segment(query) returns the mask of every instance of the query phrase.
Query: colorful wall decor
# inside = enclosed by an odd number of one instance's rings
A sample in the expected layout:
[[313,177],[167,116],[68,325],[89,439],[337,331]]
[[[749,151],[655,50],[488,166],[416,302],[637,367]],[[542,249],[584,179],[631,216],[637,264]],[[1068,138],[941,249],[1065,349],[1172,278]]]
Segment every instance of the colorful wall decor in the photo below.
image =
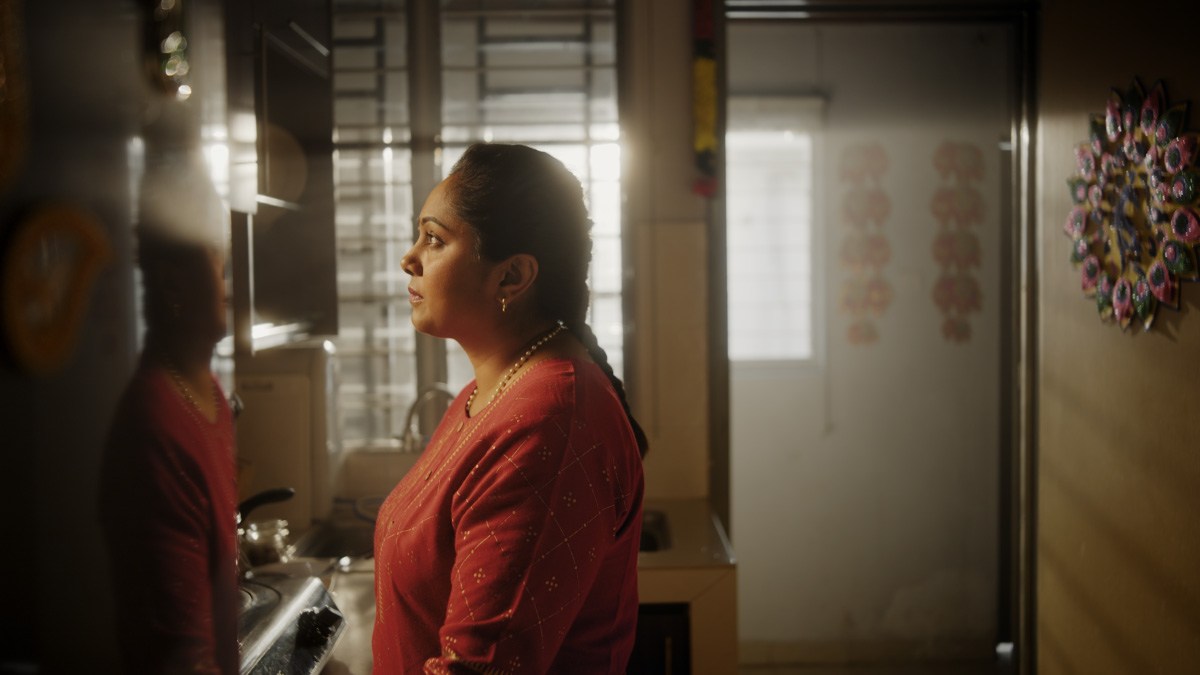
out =
[[1078,174],[1067,181],[1074,204],[1064,223],[1064,232],[1072,241],[1070,260],[1081,272],[1080,284],[1085,296],[1093,297],[1102,320],[1114,320],[1123,330],[1136,320],[1146,330],[1150,330],[1160,304],[1178,310],[1180,301],[1179,281],[1196,281],[1200,273],[1197,256],[1200,237],[1200,168],[1197,164],[1198,135],[1185,132],[1189,102],[1170,104],[1164,84],[1159,80],[1148,94],[1136,77],[1126,92],[1112,89],[1103,115],[1093,114],[1089,121],[1089,141],[1074,148]]
[[891,214],[891,200],[881,186],[881,181],[889,166],[888,156],[881,144],[873,143],[845,147],[838,170],[838,178],[847,188],[841,202],[840,223],[850,231],[843,238],[838,257],[847,275],[841,287],[840,310],[852,318],[846,336],[850,344],[863,345],[874,343],[880,337],[872,317],[882,316],[890,304],[893,296],[892,286],[881,274],[891,256],[891,244],[882,229]]
[[713,0],[692,0],[693,24],[693,141],[696,166],[700,174],[693,184],[693,193],[706,197],[714,196],[717,188],[716,167],[717,138],[716,133],[718,100],[717,89],[717,67],[714,37],[714,13]]
[[981,224],[984,218],[983,198],[971,183],[982,180],[984,165],[982,150],[977,145],[945,141],[936,150],[933,156],[933,165],[943,185],[936,190],[931,202],[931,210],[939,228],[933,243],[933,258],[942,271],[933,288],[933,301],[943,316],[942,335],[947,341],[964,342],[971,338],[971,327],[967,317],[969,313],[982,310],[982,296],[979,282],[971,272],[981,264],[981,248],[978,236],[969,228]]
[[0,342],[6,350],[8,359],[24,372],[36,375],[49,375],[61,369],[70,357],[79,334],[97,276],[112,259],[112,250],[104,226],[89,213],[75,206],[52,204],[33,208],[25,219],[9,225],[13,229],[0,258]]

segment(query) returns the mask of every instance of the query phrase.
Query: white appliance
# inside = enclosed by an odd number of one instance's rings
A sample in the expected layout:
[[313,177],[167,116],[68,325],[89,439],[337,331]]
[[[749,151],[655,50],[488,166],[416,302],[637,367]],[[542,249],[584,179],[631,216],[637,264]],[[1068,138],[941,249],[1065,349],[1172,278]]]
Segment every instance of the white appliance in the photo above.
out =
[[295,496],[287,501],[263,506],[255,510],[251,519],[282,518],[287,520],[293,538],[307,530],[315,520],[325,520],[330,514],[342,459],[337,406],[338,364],[333,343],[319,340],[287,344],[256,352],[251,356],[237,356],[235,363],[235,390],[244,407],[236,421],[237,447],[240,469],[239,493],[243,498],[268,489],[283,487],[295,488]]

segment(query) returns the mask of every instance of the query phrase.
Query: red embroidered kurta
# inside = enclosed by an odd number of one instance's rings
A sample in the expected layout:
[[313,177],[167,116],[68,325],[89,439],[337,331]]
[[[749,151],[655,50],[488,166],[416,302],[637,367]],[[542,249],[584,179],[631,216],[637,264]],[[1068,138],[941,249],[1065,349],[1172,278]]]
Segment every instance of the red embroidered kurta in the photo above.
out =
[[211,424],[177,394],[166,373],[139,368],[123,396],[111,429],[103,462],[100,490],[100,515],[109,550],[117,612],[117,632],[127,670],[136,673],[205,673],[235,675],[240,671],[237,637],[238,606],[236,564],[236,472],[231,410],[220,404],[217,422]]
[[624,673],[633,643],[637,617],[637,559],[640,536],[643,483],[641,460],[628,420],[606,376],[595,364],[557,357],[534,364],[473,418],[466,417],[465,403],[474,383],[469,384],[453,403],[419,461],[385,501],[379,513],[375,535],[377,616],[373,636],[374,672],[379,674],[450,673]]

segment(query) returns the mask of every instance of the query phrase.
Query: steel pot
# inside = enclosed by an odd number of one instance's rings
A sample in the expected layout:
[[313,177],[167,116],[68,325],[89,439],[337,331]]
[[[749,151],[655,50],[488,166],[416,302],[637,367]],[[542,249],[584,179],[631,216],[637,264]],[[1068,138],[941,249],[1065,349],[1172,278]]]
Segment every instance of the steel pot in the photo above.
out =
[[295,495],[294,488],[275,488],[258,493],[241,502],[238,506],[237,518],[238,528],[238,564],[239,576],[244,575],[250,568],[264,564],[286,560],[289,533],[287,520],[273,519],[257,522],[247,521],[252,510],[264,505],[288,500]]

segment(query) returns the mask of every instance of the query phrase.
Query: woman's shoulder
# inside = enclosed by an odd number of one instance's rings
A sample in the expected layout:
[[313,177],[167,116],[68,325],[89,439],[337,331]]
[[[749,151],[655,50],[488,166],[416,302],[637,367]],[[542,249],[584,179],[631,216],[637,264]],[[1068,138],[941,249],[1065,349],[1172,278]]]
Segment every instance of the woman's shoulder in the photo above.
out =
[[173,392],[165,374],[151,369],[139,368],[128,382],[108,429],[101,467],[101,488],[105,495],[120,500],[120,494],[149,491],[157,493],[168,490],[180,480],[189,480],[200,474],[201,463],[197,454],[191,448],[197,444],[191,439],[194,435],[189,428],[181,428],[178,411],[174,410]]
[[194,441],[199,431],[192,414],[175,391],[167,373],[161,370],[142,366],[136,370],[124,391],[110,426],[109,441],[112,450],[132,454],[153,453],[160,457],[165,453],[185,455],[198,445]]
[[612,388],[607,377],[597,364],[591,362],[571,357],[554,356],[536,363],[514,389],[524,389],[526,397],[539,395],[548,400],[558,400],[564,403],[574,404],[577,398],[596,388]]
[[608,378],[598,365],[589,361],[567,357],[553,357],[538,362],[513,387],[508,396],[514,415],[521,416],[529,423],[536,424],[536,420],[552,417],[563,417],[578,421],[587,418],[606,418],[610,415],[625,415]]
[[119,424],[128,424],[140,430],[158,428],[169,406],[170,385],[165,372],[140,366],[132,375],[125,388],[120,399],[114,421]]

